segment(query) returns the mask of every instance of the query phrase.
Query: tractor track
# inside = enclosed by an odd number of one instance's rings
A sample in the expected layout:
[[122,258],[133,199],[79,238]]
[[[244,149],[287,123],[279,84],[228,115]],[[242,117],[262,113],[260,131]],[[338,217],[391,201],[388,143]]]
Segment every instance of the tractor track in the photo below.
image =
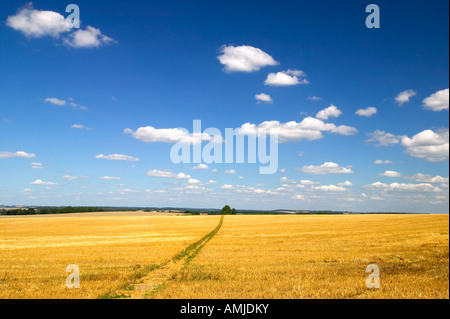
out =
[[224,216],[222,216],[217,227],[200,239],[187,247],[170,259],[160,264],[156,264],[147,266],[135,273],[131,276],[129,282],[123,284],[117,287],[115,291],[111,291],[99,297],[105,299],[144,299],[153,297],[164,288],[166,282],[172,278],[174,278],[181,270],[185,269],[201,250],[217,233],[222,228]]

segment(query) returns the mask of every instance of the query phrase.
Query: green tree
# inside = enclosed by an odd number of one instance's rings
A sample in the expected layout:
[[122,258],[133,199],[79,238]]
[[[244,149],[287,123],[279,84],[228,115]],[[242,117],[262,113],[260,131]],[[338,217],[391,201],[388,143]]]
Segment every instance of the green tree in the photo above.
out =
[[231,212],[232,215],[236,215],[237,213],[235,208],[233,208]]
[[223,215],[229,215],[233,212],[232,211],[229,205],[225,205],[222,209],[222,211],[221,211]]

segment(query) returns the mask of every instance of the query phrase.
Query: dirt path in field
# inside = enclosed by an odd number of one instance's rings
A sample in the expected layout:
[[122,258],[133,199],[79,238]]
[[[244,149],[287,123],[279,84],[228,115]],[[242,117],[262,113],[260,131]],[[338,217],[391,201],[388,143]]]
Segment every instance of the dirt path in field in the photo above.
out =
[[215,229],[196,242],[190,245],[171,259],[159,265],[152,265],[144,268],[138,273],[136,273],[131,283],[127,283],[118,288],[115,292],[110,292],[100,297],[104,298],[125,299],[143,299],[150,298],[157,294],[160,290],[164,288],[166,281],[172,278],[183,269],[188,266],[190,262],[194,259],[205,245],[215,236],[222,226],[224,217],[222,216],[218,225]]

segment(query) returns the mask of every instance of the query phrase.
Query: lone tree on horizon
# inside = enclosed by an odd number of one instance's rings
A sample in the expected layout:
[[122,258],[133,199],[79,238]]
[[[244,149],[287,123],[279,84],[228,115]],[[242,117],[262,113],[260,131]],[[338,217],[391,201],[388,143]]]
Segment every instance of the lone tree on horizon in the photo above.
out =
[[223,214],[221,215],[233,215],[237,214],[235,209],[233,208],[232,210],[231,207],[229,205],[225,205],[222,209],[221,213]]

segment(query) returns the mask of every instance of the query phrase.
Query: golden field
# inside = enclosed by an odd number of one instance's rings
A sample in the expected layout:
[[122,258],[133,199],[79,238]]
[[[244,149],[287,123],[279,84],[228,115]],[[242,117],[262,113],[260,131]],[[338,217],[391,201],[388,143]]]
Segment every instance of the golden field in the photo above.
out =
[[[99,215],[43,216],[0,218],[0,298],[271,298],[449,298],[449,215],[309,215],[225,216],[222,226],[220,216],[157,216],[136,213],[124,214],[103,214]],[[68,264],[76,264],[80,267],[81,289],[65,289],[65,269]],[[382,280],[380,289],[366,289],[365,280],[368,275],[365,271],[368,264],[378,264]]]

